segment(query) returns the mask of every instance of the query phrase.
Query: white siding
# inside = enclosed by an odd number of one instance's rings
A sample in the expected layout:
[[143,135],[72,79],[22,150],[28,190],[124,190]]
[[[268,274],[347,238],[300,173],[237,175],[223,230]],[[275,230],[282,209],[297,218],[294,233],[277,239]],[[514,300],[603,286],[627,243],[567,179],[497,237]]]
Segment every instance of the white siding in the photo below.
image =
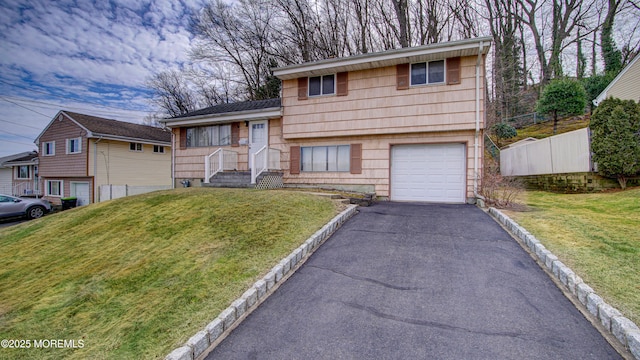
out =
[[525,143],[501,150],[500,155],[501,174],[505,176],[518,176],[583,172],[591,171],[590,149],[589,142],[589,128],[582,129],[558,135],[532,142]]
[[0,193],[8,195],[12,195],[12,168],[8,167],[10,168],[0,168]]
[[432,202],[461,203],[465,202],[466,157],[464,144],[433,144],[429,145],[401,145],[392,147],[391,166],[391,200],[402,201],[421,201]]

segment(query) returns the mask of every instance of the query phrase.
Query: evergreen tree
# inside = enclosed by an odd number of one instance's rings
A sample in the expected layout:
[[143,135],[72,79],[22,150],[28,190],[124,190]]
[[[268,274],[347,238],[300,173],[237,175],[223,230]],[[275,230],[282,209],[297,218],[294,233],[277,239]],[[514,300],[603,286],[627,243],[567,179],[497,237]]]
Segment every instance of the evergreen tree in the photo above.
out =
[[626,188],[627,177],[640,174],[640,105],[632,100],[622,100],[614,98],[608,98],[599,105],[591,118],[590,127],[592,134],[591,146],[594,160],[598,166],[598,172],[605,176],[616,177],[622,189]]

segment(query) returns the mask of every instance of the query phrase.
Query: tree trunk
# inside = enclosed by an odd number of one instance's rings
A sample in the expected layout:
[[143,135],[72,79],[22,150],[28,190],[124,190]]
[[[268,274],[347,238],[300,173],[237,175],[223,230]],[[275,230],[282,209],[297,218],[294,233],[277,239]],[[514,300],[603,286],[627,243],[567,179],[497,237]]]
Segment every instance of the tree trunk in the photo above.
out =
[[627,179],[624,175],[619,175],[617,178],[618,181],[620,185],[622,190],[624,190],[626,189]]
[[395,10],[399,27],[399,41],[402,48],[409,47],[409,30],[408,7],[408,0],[392,0],[393,5]]

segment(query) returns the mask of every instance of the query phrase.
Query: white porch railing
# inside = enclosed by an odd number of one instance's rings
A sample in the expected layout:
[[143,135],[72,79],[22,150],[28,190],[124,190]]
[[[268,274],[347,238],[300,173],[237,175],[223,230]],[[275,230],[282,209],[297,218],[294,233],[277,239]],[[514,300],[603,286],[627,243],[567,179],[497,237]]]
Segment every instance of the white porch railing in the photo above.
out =
[[13,185],[13,195],[16,196],[34,196],[38,197],[41,196],[39,189],[36,189],[34,184],[30,182],[24,182]]
[[205,175],[204,182],[209,183],[211,178],[219,172],[226,170],[233,170],[237,169],[238,156],[237,152],[220,148],[215,151],[209,155],[205,156]]
[[270,169],[275,170],[280,170],[280,150],[266,147],[266,145],[259,150],[251,155],[252,157],[252,163],[253,165],[251,171],[251,184],[255,184],[258,176],[262,173]]

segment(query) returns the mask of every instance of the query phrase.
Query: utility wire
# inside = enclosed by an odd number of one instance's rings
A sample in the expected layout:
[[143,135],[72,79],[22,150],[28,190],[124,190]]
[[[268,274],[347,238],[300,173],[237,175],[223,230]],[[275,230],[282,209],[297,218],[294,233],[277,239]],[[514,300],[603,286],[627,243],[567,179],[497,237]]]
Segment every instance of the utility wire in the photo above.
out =
[[22,124],[18,123],[3,119],[0,118],[0,121],[5,122],[16,125],[27,127],[38,130],[42,130],[42,129],[37,127],[24,124]]
[[20,142],[4,139],[0,140],[3,142],[9,142],[17,144],[26,145],[30,145],[34,147],[36,146],[32,143],[30,144],[28,143]]
[[26,138],[32,140],[33,138],[22,135],[17,134],[9,132],[4,130],[0,130],[0,133],[3,133],[15,136]]
[[[130,110],[118,109],[120,112],[105,110],[101,110],[78,107],[78,106],[63,105],[34,100],[3,96],[0,95],[0,98],[32,111],[36,111],[11,101],[10,99],[20,102],[31,104],[36,107],[39,104],[54,108],[59,110],[78,111],[78,112],[94,114],[97,116],[108,117],[120,119],[140,120],[142,117],[141,115],[137,116],[131,113],[136,112],[147,114],[153,114],[153,111]],[[46,117],[51,118],[51,115]]]
[[4,96],[0,96],[0,100],[1,99],[8,102],[25,109],[40,115],[45,116],[45,117],[50,119],[52,117],[49,115],[47,115],[19,104],[13,101],[9,100],[5,97]]
[[[62,96],[50,93],[46,91],[40,90],[19,85],[8,82],[0,78],[0,82],[1,82],[10,86],[20,88],[28,91],[40,93],[67,101],[69,101],[69,99]],[[86,103],[109,109],[120,110],[124,109],[119,108],[92,102],[87,101],[83,99],[82,101]],[[54,104],[43,102],[38,103],[59,106]],[[31,100],[34,102],[38,102],[39,101]]]

